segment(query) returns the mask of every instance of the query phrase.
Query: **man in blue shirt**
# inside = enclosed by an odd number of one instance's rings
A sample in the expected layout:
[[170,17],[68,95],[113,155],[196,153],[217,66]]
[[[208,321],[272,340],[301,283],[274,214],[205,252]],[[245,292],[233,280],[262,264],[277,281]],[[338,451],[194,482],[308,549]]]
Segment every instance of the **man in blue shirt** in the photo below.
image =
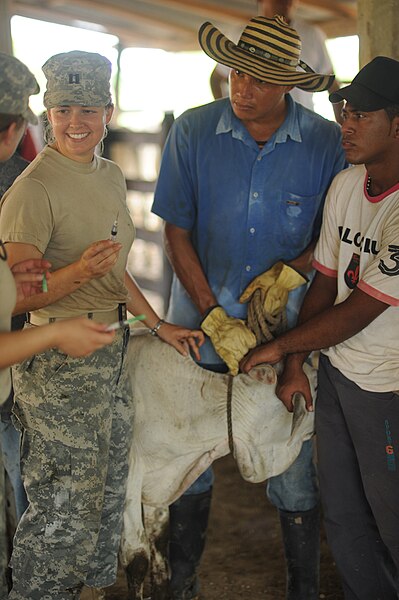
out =
[[[295,272],[309,273],[313,248],[319,232],[324,199],[331,180],[345,165],[339,126],[322,118],[293,101],[287,94],[295,85],[310,92],[326,90],[331,84],[332,76],[316,74],[300,60],[300,40],[298,34],[280,18],[257,17],[250,21],[236,46],[208,22],[199,31],[200,45],[209,56],[230,67],[230,97],[186,112],[174,123],[165,147],[152,210],[165,220],[165,244],[174,272],[168,318],[193,327],[200,324],[209,337],[201,352],[201,367],[216,371],[238,373],[238,361],[256,344],[256,338],[246,325],[247,305],[239,301],[250,282],[283,261],[296,282],[288,290],[306,281]],[[287,600],[314,600],[318,598],[319,509],[318,490],[312,456],[312,444],[304,442],[299,458],[285,473],[268,481],[267,495],[279,511],[288,570]],[[170,509],[170,546],[171,586],[174,600],[191,600],[199,596],[196,572],[203,549],[213,481],[212,471],[208,469]],[[306,285],[301,285],[289,294],[287,313],[289,327],[294,325]]]

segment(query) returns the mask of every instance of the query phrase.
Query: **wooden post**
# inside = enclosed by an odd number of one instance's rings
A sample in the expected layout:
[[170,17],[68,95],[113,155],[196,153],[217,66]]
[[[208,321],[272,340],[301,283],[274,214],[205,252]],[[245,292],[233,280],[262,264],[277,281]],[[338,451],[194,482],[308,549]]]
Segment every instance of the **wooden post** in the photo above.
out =
[[359,54],[360,68],[366,64],[376,56],[383,55],[399,60],[399,39],[398,35],[399,17],[399,0],[358,0],[358,25],[359,41],[360,45]]

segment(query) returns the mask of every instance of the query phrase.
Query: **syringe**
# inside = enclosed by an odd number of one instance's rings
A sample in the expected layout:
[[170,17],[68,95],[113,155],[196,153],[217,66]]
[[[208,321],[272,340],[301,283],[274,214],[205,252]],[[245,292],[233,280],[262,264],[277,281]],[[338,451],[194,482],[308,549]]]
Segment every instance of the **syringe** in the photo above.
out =
[[111,229],[110,239],[111,241],[115,241],[117,236],[118,230],[118,218],[119,212],[114,222]]
[[125,320],[112,323],[112,324],[107,327],[106,331],[109,331],[116,330],[129,325],[134,322],[139,320],[143,320],[147,317],[145,316],[147,315],[141,314],[136,316]]

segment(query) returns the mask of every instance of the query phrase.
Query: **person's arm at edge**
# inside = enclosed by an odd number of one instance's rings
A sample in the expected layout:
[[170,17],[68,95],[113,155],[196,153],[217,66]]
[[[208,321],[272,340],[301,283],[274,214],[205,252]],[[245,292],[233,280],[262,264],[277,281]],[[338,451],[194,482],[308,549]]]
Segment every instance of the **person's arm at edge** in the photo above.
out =
[[0,369],[4,369],[20,362],[36,354],[52,348],[57,348],[66,354],[76,357],[83,357],[103,346],[112,342],[115,333],[106,331],[107,325],[98,323],[85,318],[74,318],[38,327],[27,328],[20,331],[0,332]]

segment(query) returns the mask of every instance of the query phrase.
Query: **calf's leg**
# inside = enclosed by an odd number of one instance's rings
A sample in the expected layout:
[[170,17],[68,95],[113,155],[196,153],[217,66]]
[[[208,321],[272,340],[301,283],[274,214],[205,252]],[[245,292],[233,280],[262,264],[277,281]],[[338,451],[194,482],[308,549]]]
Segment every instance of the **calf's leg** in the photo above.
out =
[[150,551],[150,557],[151,563],[149,572],[150,578],[151,596],[151,600],[169,600],[170,596],[169,590],[168,561],[167,554],[168,544],[169,506],[161,507],[152,507],[144,504],[144,520]]

